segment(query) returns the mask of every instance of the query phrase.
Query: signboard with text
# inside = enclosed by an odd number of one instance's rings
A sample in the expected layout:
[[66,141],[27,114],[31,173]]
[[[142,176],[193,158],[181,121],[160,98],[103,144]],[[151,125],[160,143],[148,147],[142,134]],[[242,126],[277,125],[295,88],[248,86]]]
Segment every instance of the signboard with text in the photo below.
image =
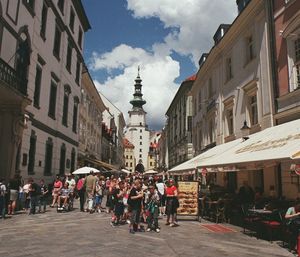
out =
[[177,214],[179,215],[194,216],[198,216],[198,182],[187,182],[181,181],[179,182],[178,183],[178,191],[179,207],[177,210]]

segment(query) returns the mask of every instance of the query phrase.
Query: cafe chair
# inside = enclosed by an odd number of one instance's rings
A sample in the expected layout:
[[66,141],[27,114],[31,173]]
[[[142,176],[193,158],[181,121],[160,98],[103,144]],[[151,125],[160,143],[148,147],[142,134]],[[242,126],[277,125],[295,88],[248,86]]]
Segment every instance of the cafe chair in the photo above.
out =
[[242,205],[241,208],[242,215],[242,219],[243,233],[245,233],[246,235],[247,229],[250,233],[248,234],[252,235],[253,231],[257,236],[258,231],[258,227],[259,223],[261,220],[261,218],[257,216],[253,215],[248,212],[247,206]]
[[279,211],[275,211],[270,217],[266,217],[266,219],[261,220],[260,223],[262,224],[264,231],[268,232],[267,233],[267,236],[269,241],[272,242],[274,238],[274,235],[276,232],[279,233],[282,231],[283,224],[283,220],[282,215]]
[[216,205],[216,211],[215,215],[216,221],[214,222],[218,223],[226,221],[225,212],[225,202],[221,199],[219,199]]

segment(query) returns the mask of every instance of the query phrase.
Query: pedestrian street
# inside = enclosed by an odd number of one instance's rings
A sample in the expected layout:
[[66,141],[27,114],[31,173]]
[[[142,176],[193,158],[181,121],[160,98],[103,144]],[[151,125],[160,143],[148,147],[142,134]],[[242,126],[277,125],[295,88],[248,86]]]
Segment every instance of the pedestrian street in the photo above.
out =
[[[178,256],[197,256],[212,257],[216,256],[245,257],[252,256],[277,257],[290,257],[295,256],[280,246],[280,242],[273,243],[243,234],[241,228],[225,224],[216,225],[203,220],[199,222],[190,220],[186,221],[179,221],[180,227],[165,226],[165,219],[159,219],[161,233],[151,232],[141,232],[133,234],[129,233],[127,224],[115,227],[110,226],[110,215],[105,213],[89,213],[81,212],[76,208],[72,212],[57,213],[55,208],[48,208],[45,214],[28,215],[24,213],[18,214],[4,220],[0,219],[0,256],[13,257],[21,256],[48,257],[58,256],[71,257],[83,256],[88,257],[147,256],[173,257]],[[78,203],[74,202],[77,207]]]

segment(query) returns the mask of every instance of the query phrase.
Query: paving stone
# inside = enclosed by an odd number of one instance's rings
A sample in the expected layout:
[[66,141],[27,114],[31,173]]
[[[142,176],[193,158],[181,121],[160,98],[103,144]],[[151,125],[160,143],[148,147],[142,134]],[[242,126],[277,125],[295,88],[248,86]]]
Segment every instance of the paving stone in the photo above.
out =
[[110,215],[103,213],[100,214],[96,213],[92,214],[79,212],[78,209],[67,213],[57,213],[55,208],[50,208],[45,214],[28,215],[24,214],[16,215],[8,219],[1,220],[0,225],[0,256],[7,256],[16,257],[20,256],[49,257],[59,256],[66,257],[75,257],[79,256],[88,257],[130,257],[141,256],[153,257],[157,256],[164,257],[179,257],[194,256],[213,257],[218,256],[227,257],[277,257],[292,257],[294,256],[285,249],[281,248],[277,243],[272,243],[242,234],[240,228],[225,224],[223,224],[236,232],[224,233],[214,233],[204,228],[202,224],[207,222],[200,223],[193,221],[181,221],[179,227],[173,228],[164,225],[164,220],[160,219],[161,233],[149,232],[151,233],[137,233],[133,235],[129,234],[128,225],[113,228],[109,225],[110,219]]

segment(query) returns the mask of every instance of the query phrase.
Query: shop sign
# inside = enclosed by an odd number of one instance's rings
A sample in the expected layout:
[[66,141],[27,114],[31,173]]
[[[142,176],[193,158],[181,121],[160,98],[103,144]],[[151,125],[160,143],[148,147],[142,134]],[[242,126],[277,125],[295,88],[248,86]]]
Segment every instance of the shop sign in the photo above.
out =
[[194,216],[198,216],[198,182],[193,181],[191,182],[185,182],[181,181],[179,182],[178,183],[178,193],[179,191],[178,197],[179,203],[179,207],[177,210],[178,215]]

